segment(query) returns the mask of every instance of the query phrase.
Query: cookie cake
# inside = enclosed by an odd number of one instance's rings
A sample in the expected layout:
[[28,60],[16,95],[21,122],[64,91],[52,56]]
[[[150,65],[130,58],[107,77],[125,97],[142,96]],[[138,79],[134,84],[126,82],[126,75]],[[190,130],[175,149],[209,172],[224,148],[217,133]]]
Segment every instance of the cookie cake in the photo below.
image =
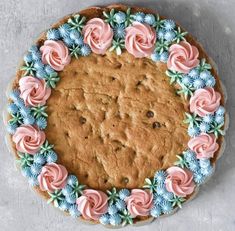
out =
[[225,107],[225,94],[214,65],[202,47],[193,37],[174,21],[163,17],[149,9],[119,5],[112,5],[105,7],[92,7],[63,18],[40,36],[25,55],[7,94],[9,101],[5,118],[8,135],[7,143],[14,154],[23,174],[33,188],[51,204],[74,217],[93,223],[100,223],[109,227],[142,223],[174,212],[195,196],[199,188],[213,173],[215,164],[223,150],[226,117]]

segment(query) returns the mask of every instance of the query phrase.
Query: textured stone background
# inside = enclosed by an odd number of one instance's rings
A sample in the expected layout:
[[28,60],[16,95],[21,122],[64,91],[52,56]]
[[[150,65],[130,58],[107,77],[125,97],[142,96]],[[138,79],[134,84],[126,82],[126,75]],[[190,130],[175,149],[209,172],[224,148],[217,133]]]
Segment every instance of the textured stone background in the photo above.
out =
[[[235,125],[234,121],[235,111],[235,58],[235,23],[234,16],[235,0],[165,0],[120,1],[119,2],[149,7],[158,11],[163,15],[170,17],[178,21],[202,43],[208,52],[218,65],[221,78],[227,89],[229,98],[227,104],[230,115],[230,128],[226,135],[227,145],[225,154],[219,162],[214,176],[207,184],[202,187],[198,197],[188,204],[176,214],[170,217],[160,219],[146,226],[135,229],[140,230],[178,230],[182,231],[187,230],[228,231],[235,230],[235,210],[234,197],[235,185],[234,181],[235,175]],[[5,91],[7,85],[14,75],[17,64],[24,52],[30,45],[39,33],[47,28],[58,19],[65,15],[93,5],[105,5],[113,2],[108,0],[42,0],[38,1],[32,0],[0,0],[0,103],[1,112],[6,104]],[[15,168],[13,157],[10,155],[4,142],[5,132],[1,121],[0,136],[0,151],[0,231],[9,231],[74,230],[105,230],[101,225],[93,227],[82,224],[70,217],[66,217],[60,211],[49,206],[30,189],[24,179]],[[134,230],[134,227],[128,227],[124,230]]]

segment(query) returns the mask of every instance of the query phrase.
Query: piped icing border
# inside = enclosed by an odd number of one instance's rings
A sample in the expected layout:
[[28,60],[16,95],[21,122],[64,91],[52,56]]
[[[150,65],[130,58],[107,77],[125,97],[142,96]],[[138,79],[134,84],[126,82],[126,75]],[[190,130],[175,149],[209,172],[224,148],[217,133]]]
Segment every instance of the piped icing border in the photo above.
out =
[[[47,192],[50,198],[47,203],[52,203],[61,210],[69,212],[71,216],[78,217],[88,220],[98,221],[104,225],[110,225],[115,226],[120,225],[133,224],[136,217],[145,216],[159,217],[164,214],[171,214],[176,207],[181,208],[183,203],[189,198],[199,185],[203,183],[213,172],[212,159],[215,153],[219,149],[218,138],[224,135],[225,110],[221,103],[221,94],[215,91],[216,80],[211,72],[211,66],[203,59],[199,60],[199,50],[185,39],[187,33],[177,26],[173,20],[162,19],[157,15],[140,12],[133,13],[129,7],[126,12],[113,9],[103,12],[103,18],[94,18],[88,21],[84,16],[78,14],[73,16],[65,23],[59,27],[47,30],[47,39],[42,46],[33,45],[24,57],[24,64],[21,68],[23,75],[19,81],[19,88],[12,91],[9,96],[11,101],[7,108],[11,117],[8,123],[7,128],[16,147],[22,172],[32,186],[36,186],[41,190]],[[46,139],[44,131],[47,125],[46,101],[60,79],[59,72],[74,58],[81,56],[87,56],[92,52],[103,55],[106,51],[114,51],[119,56],[124,49],[137,58],[148,57],[154,62],[161,62],[166,63],[168,69],[166,72],[171,84],[176,84],[178,89],[177,93],[189,100],[189,112],[186,112],[184,122],[188,124],[188,133],[191,138],[188,144],[188,149],[181,154],[177,155],[178,161],[170,168],[156,172],[153,178],[147,178],[142,189],[113,189],[105,193],[97,190],[89,189],[78,181],[77,177],[68,173],[65,167],[56,163],[57,157],[52,145]]]

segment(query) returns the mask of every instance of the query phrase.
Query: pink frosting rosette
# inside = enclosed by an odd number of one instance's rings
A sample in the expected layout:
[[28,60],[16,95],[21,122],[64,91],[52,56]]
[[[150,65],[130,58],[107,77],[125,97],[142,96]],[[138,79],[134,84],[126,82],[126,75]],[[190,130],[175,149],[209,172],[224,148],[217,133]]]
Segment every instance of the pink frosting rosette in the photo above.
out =
[[214,89],[210,87],[206,87],[208,88],[200,89],[196,90],[193,95],[190,99],[190,111],[193,112],[202,117],[206,116],[205,115],[214,113],[218,108],[220,105],[221,96],[219,92],[214,91]]
[[64,69],[65,65],[69,64],[71,60],[71,58],[69,54],[69,51],[66,45],[61,41],[46,40],[43,46],[41,46],[40,50],[42,54],[42,62],[45,64],[49,64],[53,69],[57,71],[61,71]]
[[39,129],[38,127],[29,125],[21,125],[21,126],[17,128],[15,133],[12,138],[13,141],[16,145],[16,149],[21,152],[25,153],[32,154],[32,155],[39,151],[41,146],[45,141],[46,137],[44,132]]
[[66,185],[66,181],[67,179],[68,173],[65,167],[61,165],[55,163],[51,163],[44,166],[43,165],[41,172],[38,177],[39,186],[42,191],[47,191],[52,192],[56,190],[61,189]]
[[27,77],[22,77],[19,81],[19,82],[20,97],[23,99],[26,106],[30,106],[45,105],[46,103],[46,101],[49,97],[51,93],[51,89],[46,87],[46,84],[44,80],[43,79],[39,79],[31,76],[25,76]]
[[78,209],[81,213],[84,219],[91,220],[97,220],[101,217],[100,216],[106,213],[108,208],[108,198],[106,194],[104,192],[96,190],[90,189],[86,189],[85,191],[84,189],[82,196],[79,197],[76,202],[78,206]]
[[156,37],[156,31],[148,25],[137,22],[134,22],[132,25],[126,28],[125,46],[128,52],[135,56],[137,58],[147,57],[151,55],[153,52],[155,47]]
[[82,31],[82,33],[84,37],[84,43],[88,44],[93,52],[97,54],[105,54],[106,50],[111,46],[113,37],[113,31],[108,23],[104,22],[105,21],[99,18],[93,18],[87,22]]
[[148,191],[143,190],[139,189],[134,189],[131,191],[131,195],[126,198],[125,201],[127,205],[127,208],[133,218],[137,216],[148,216],[151,209],[153,205],[153,194]]
[[167,169],[167,173],[168,175],[165,181],[166,187],[166,189],[170,192],[171,192],[180,197],[185,197],[193,192],[195,187],[195,184],[193,180],[193,175],[189,170],[183,169],[179,167],[174,166]]
[[183,41],[178,44],[173,44],[169,49],[169,56],[167,64],[168,69],[169,69],[180,72],[186,74],[193,68],[197,66],[199,63],[198,56],[199,58],[199,53],[198,49],[194,46],[190,45],[188,42],[184,41]]
[[193,151],[195,152],[198,159],[205,158],[211,158],[213,157],[215,152],[217,151],[219,147],[218,143],[216,143],[216,138],[213,134],[209,134],[203,133],[198,136],[190,139],[188,143],[188,147]]

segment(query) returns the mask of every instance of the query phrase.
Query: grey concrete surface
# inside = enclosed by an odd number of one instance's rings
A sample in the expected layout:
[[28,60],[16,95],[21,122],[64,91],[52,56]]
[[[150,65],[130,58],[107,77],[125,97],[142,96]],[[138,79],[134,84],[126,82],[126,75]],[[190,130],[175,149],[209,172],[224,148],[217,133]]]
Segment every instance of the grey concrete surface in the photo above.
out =
[[[125,230],[153,230],[166,231],[170,230],[179,231],[187,230],[194,231],[198,230],[203,231],[235,231],[235,204],[234,200],[235,190],[235,125],[234,121],[235,111],[235,23],[234,16],[235,0],[146,0],[121,1],[116,2],[149,7],[156,10],[162,14],[176,20],[181,24],[199,40],[218,65],[220,76],[227,89],[228,95],[227,108],[230,114],[230,127],[226,135],[227,146],[225,153],[219,162],[214,176],[207,184],[202,187],[197,198],[185,205],[182,210],[170,217],[160,219],[146,226],[137,228],[128,226]],[[109,0],[42,0],[38,1],[32,0],[0,0],[0,112],[6,103],[5,89],[9,81],[13,78],[18,62],[25,51],[41,31],[47,28],[58,19],[65,15],[93,5],[103,5],[113,3]],[[58,210],[48,205],[29,188],[25,180],[15,168],[13,157],[10,155],[4,142],[4,128],[1,120],[0,131],[0,231],[13,231],[80,230],[105,230],[101,225],[93,226],[88,226],[64,215]]]

